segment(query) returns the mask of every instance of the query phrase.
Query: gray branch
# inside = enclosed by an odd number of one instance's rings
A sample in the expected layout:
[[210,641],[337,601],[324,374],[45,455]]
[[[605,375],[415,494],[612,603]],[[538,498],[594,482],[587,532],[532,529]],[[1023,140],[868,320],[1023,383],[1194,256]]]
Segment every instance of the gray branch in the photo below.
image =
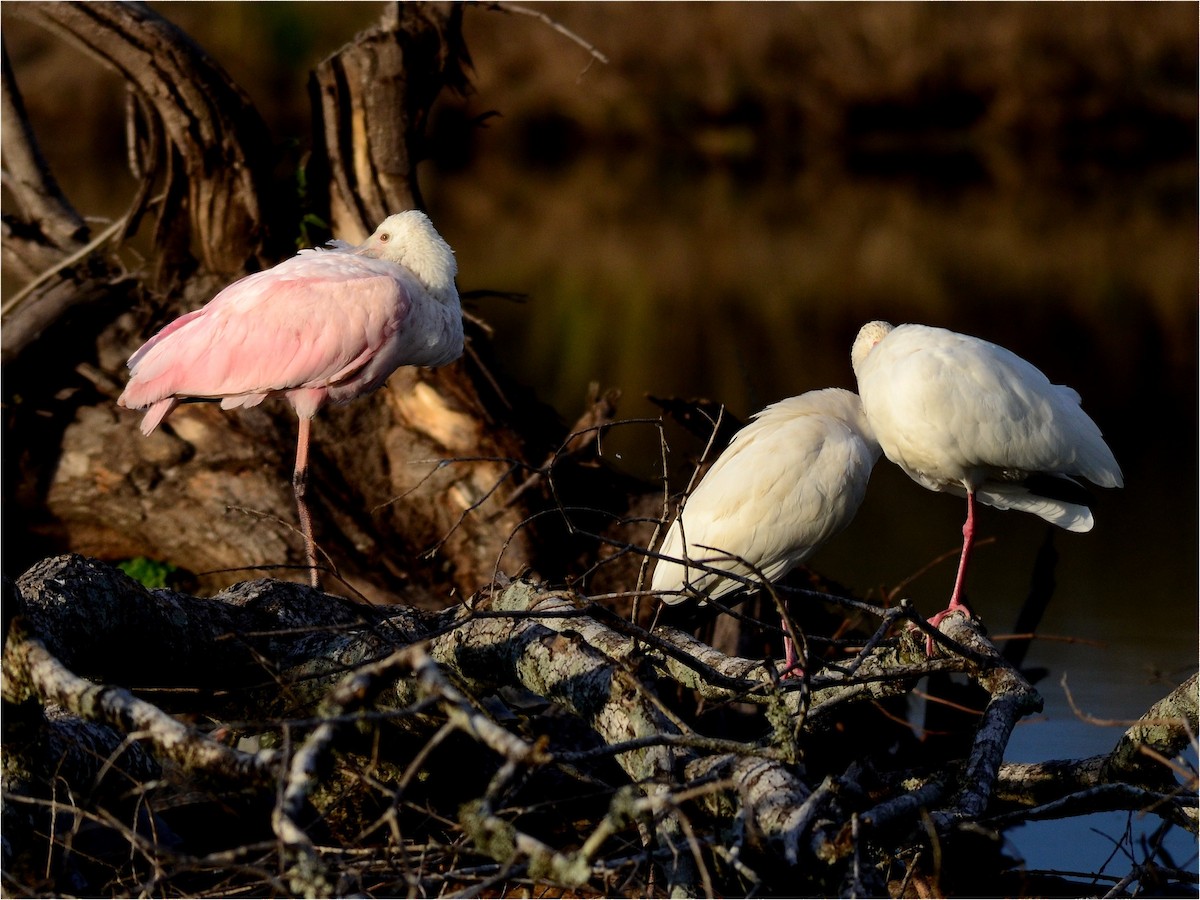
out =
[[[761,661],[728,658],[693,638],[663,628],[649,634],[607,616],[592,616],[584,599],[525,579],[499,584],[464,604],[434,614],[354,603],[292,583],[246,582],[208,600],[164,590],[149,593],[117,571],[83,557],[45,560],[19,580],[7,605],[17,616],[5,651],[8,702],[49,704],[146,740],[155,757],[234,784],[260,782],[282,767],[275,752],[239,753],[200,736],[161,709],[121,687],[146,670],[171,683],[203,684],[210,690],[209,715],[267,721],[278,715],[291,755],[272,820],[292,892],[308,895],[344,892],[344,851],[332,852],[308,835],[312,816],[329,817],[321,788],[354,734],[382,726],[437,744],[450,729],[468,736],[500,770],[486,795],[463,805],[453,816],[478,852],[559,884],[579,886],[615,872],[601,850],[632,823],[648,827],[673,892],[702,892],[711,879],[696,827],[721,845],[723,858],[744,860],[748,851],[814,871],[838,871],[866,891],[891,842],[921,840],[927,820],[945,835],[970,822],[1005,823],[1141,804],[1169,821],[1187,824],[1196,804],[1168,790],[1116,779],[1142,769],[1116,768],[1102,760],[1066,761],[1036,769],[1000,765],[1014,721],[1038,707],[1038,696],[964,617],[948,617],[941,626],[970,657],[928,661],[920,630],[881,642],[843,671],[831,666],[812,675],[813,708],[831,719],[837,708],[907,689],[923,662],[933,670],[960,670],[991,694],[966,761],[938,772],[900,772],[864,791],[866,771],[858,761],[813,786],[802,760],[807,748],[825,739],[827,722],[796,724],[799,693]],[[579,850],[567,851],[513,822],[498,804],[518,775],[559,768],[572,773],[607,754],[627,779]],[[700,734],[664,702],[663,685],[688,686],[721,698],[760,705],[767,723],[760,740],[741,744]],[[1169,752],[1192,726],[1194,681],[1154,707],[1128,736]],[[594,737],[594,751],[549,746],[520,732],[546,708],[582,724]],[[398,782],[397,803],[423,755]],[[1146,730],[1170,719],[1170,733]]]

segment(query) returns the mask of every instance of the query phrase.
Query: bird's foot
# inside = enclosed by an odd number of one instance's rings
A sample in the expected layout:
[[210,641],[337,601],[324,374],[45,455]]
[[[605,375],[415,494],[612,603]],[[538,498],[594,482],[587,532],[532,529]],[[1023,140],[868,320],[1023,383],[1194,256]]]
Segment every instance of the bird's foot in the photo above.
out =
[[785,679],[799,677],[803,677],[804,671],[796,651],[795,645],[787,631],[787,625],[785,621],[783,626],[785,634],[784,640],[785,654],[785,667],[780,676],[781,679]]
[[[962,613],[970,618],[972,614],[965,604],[952,600],[948,608],[936,614],[928,620],[929,625],[937,629],[945,618],[953,613]],[[932,658],[934,654],[934,637],[926,635],[926,652],[928,657]]]

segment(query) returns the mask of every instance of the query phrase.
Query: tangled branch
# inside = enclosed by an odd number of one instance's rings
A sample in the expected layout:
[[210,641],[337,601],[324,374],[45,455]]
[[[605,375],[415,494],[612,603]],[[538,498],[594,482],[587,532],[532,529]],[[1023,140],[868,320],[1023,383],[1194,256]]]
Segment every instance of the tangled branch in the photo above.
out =
[[[257,851],[275,857],[291,892],[313,897],[358,892],[469,890],[496,878],[599,893],[658,889],[697,893],[746,892],[783,866],[819,894],[849,879],[868,892],[884,891],[891,871],[924,870],[910,849],[963,843],[975,829],[1102,809],[1145,809],[1167,823],[1195,828],[1196,800],[1161,762],[1184,750],[1196,728],[1194,678],[1163,700],[1102,760],[1065,761],[1035,770],[1001,763],[1012,724],[1040,706],[1037,693],[963,616],[948,617],[941,627],[971,655],[927,659],[920,630],[901,627],[844,662],[832,661],[810,676],[813,715],[800,721],[802,689],[779,677],[781,664],[726,656],[673,627],[645,631],[574,594],[520,578],[440,613],[365,606],[278,581],[249,582],[208,600],[162,591],[149,593],[117,571],[82,557],[60,557],[38,565],[10,587],[11,620],[4,652],[5,702],[22,711],[26,739],[8,742],[6,816],[25,818],[24,839],[11,840],[9,862],[19,870],[56,848],[70,858],[62,823],[90,823],[142,851],[102,859],[106,890],[138,878],[148,834],[176,833],[180,799],[258,810],[254,841],[211,849],[246,861]],[[987,704],[972,727],[966,755],[937,766],[908,764],[878,741],[838,756],[841,729],[860,715],[879,723],[878,708],[936,670],[956,672],[978,686]],[[69,805],[55,798],[62,769],[35,751],[65,714],[74,728],[99,725],[113,732],[113,751],[71,777]],[[127,793],[94,789],[115,777],[112,752],[135,745],[162,774]],[[171,651],[131,666],[75,643],[83,629],[93,645],[121,639],[148,646],[155,634]],[[153,854],[158,885],[185,884],[202,854]],[[1137,766],[1128,763],[1129,746],[1153,749]],[[261,861],[229,877],[251,885]],[[725,733],[714,727],[710,704],[725,717]],[[61,659],[88,672],[84,680]]]

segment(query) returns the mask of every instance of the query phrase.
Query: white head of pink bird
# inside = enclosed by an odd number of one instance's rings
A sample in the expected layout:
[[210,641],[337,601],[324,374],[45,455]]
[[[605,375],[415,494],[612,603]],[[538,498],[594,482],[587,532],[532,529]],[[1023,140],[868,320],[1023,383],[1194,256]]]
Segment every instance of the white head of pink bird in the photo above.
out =
[[1122,487],[1120,468],[1095,423],[1080,407],[1080,396],[1069,387],[1054,384],[1036,367],[997,344],[940,328],[911,324],[897,326],[875,320],[861,327],[850,353],[865,414],[885,456],[925,488],[966,496],[968,506],[962,554],[948,612],[961,608],[965,573],[974,539],[975,499],[995,508],[1025,510],[1067,530],[1083,532],[1094,527],[1086,491],[1074,478],[1083,477],[1102,487]]
[[330,249],[304,250],[274,267],[235,281],[200,309],[177,318],[135,352],[129,360],[131,377],[117,404],[147,411],[141,429],[148,435],[184,400],[219,400],[222,408],[253,407],[270,396],[283,395],[300,417],[294,487],[314,587],[318,582],[310,518],[304,499],[310,422],[324,403],[346,403],[379,387],[401,365],[440,367],[462,356],[464,336],[453,252],[423,212],[412,210],[389,216],[361,246],[332,240]]
[[441,302],[458,304],[459,300],[455,284],[457,265],[453,251],[434,227],[426,214],[418,210],[409,210],[388,216],[365,242],[353,250],[357,254],[390,262],[409,270],[421,281],[432,295]]

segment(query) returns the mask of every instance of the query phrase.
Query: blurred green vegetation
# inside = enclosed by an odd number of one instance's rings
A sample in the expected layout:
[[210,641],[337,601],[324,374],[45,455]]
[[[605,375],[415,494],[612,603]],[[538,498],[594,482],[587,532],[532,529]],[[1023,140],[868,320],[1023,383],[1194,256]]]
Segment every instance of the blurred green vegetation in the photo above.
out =
[[136,557],[118,563],[117,567],[126,574],[150,590],[176,586],[176,577],[179,570],[175,565],[145,557]]

